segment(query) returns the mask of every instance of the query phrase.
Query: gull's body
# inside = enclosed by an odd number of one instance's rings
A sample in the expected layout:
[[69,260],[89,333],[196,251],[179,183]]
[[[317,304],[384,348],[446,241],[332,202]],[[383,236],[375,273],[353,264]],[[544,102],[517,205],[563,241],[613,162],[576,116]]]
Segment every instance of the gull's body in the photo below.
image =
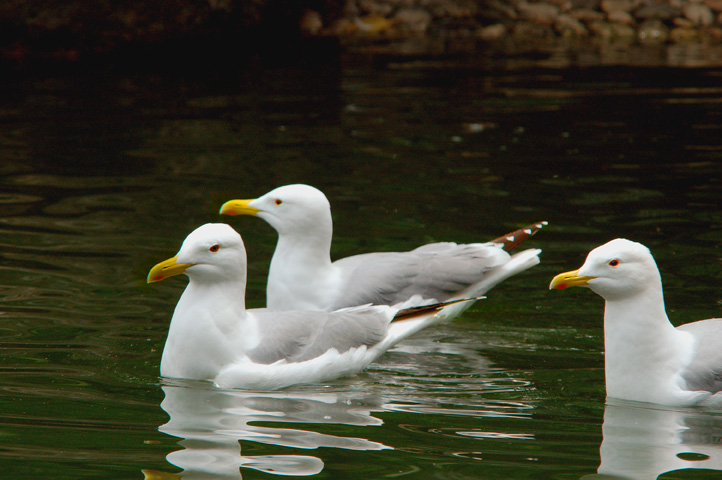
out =
[[[479,297],[505,279],[539,263],[540,250],[530,249],[511,256],[500,243],[480,243],[460,245],[455,243],[432,243],[407,252],[377,252],[348,257],[332,262],[330,255],[333,228],[329,202],[321,191],[306,185],[288,185],[276,189],[257,199],[251,200],[231,200],[222,206],[221,213],[232,215],[249,214],[257,216],[268,222],[279,234],[278,242],[270,265],[267,288],[267,307],[272,308],[329,311],[361,304],[388,305],[400,305],[412,299],[412,303],[436,303],[458,298]],[[517,232],[520,236],[530,236],[543,226],[545,222]]]
[[651,253],[643,245],[623,239],[616,239],[591,251],[580,270],[560,274],[553,279],[550,288],[562,289],[571,286],[586,286],[605,299],[604,323],[606,388],[608,397],[678,406],[722,403],[722,361],[722,319],[701,320],[675,328],[666,316],[661,278]]
[[214,381],[221,386],[260,389],[273,389],[299,383],[321,382],[360,371],[400,340],[431,324],[446,318],[456,308],[462,308],[465,302],[410,313],[388,306],[359,306],[334,312],[276,311],[265,309],[245,310],[246,254],[241,237],[226,224],[207,224],[197,229],[186,238],[177,256],[155,266],[149,274],[148,282],[156,281],[185,272],[190,280],[174,311],[161,362],[162,376]]

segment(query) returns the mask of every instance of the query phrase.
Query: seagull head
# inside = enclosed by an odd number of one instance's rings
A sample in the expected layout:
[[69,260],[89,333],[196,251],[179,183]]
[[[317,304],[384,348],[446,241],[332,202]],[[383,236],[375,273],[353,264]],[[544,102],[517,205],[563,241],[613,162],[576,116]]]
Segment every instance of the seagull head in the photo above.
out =
[[254,215],[263,219],[281,234],[291,234],[295,232],[308,232],[326,226],[331,228],[331,220],[330,205],[325,195],[317,189],[308,185],[296,184],[279,187],[256,199],[238,200],[230,200],[221,207],[220,213],[228,215]]
[[199,227],[186,237],[177,255],[154,266],[150,271],[147,279],[148,283],[159,281],[171,276],[186,274],[192,278],[202,278],[212,281],[234,280],[243,279],[246,268],[246,251],[240,235],[232,228],[225,224],[206,224]]
[[550,284],[550,289],[562,289],[574,286],[586,286],[606,300],[613,300],[625,298],[635,295],[645,290],[651,285],[661,284],[658,270],[655,262],[648,248],[641,244],[624,239],[615,239],[591,251],[580,269],[555,275]]

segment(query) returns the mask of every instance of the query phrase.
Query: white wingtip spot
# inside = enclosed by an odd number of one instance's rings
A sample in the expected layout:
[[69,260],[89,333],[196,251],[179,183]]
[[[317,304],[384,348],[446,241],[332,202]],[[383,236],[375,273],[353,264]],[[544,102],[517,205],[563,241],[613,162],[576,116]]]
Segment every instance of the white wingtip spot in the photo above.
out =
[[507,240],[513,242],[515,241],[515,236],[511,235],[513,236],[510,236],[506,237]]
[[523,232],[528,235],[531,235],[532,234],[532,230],[530,229],[524,229]]

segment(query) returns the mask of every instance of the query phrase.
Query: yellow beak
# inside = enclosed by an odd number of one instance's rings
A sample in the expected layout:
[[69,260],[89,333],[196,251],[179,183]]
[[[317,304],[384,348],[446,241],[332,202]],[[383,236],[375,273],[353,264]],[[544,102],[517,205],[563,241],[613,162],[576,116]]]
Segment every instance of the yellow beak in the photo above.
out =
[[172,257],[154,266],[150,271],[147,278],[147,283],[150,283],[160,281],[166,278],[184,273],[187,268],[193,266],[193,264],[177,263],[177,257]]
[[593,279],[596,277],[582,276],[578,276],[579,270],[575,270],[573,271],[565,272],[557,275],[553,278],[549,286],[549,289],[563,289],[576,286],[586,286],[589,280]]
[[261,210],[254,207],[249,206],[249,203],[256,199],[248,199],[244,200],[232,200],[228,201],[222,205],[219,213],[222,214],[234,216],[239,215],[255,215]]

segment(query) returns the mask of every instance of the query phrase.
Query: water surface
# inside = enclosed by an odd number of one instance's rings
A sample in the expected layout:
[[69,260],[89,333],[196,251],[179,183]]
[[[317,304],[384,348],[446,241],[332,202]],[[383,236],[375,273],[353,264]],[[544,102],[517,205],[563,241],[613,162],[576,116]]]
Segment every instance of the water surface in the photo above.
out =
[[[552,275],[580,266],[588,250],[620,235],[648,244],[661,267],[670,318],[676,324],[720,315],[722,126],[719,69],[590,68],[561,70],[520,62],[480,65],[432,60],[396,61],[347,58],[337,62],[256,63],[243,69],[192,75],[102,72],[6,77],[0,91],[0,369],[0,466],[4,478],[193,478],[268,478],[272,475],[304,475],[318,478],[575,479],[600,474],[639,479],[668,478],[717,478],[722,468],[719,441],[722,417],[713,412],[604,401],[602,301],[589,291],[547,292]],[[276,241],[272,229],[256,218],[220,218],[216,213],[223,200],[257,196],[281,184],[307,182],[325,190],[332,204],[335,224],[334,257],[376,250],[405,250],[430,241],[485,241],[529,223],[547,219],[551,224],[528,245],[544,249],[541,265],[504,283],[454,323],[423,332],[399,345],[362,374],[325,385],[299,386],[277,392],[223,391],[202,382],[167,382],[157,376],[169,319],[186,280],[177,277],[148,287],[144,280],[150,266],[174,254],[189,231],[206,222],[227,221],[242,233],[249,253],[249,306],[263,306],[266,270]]]

